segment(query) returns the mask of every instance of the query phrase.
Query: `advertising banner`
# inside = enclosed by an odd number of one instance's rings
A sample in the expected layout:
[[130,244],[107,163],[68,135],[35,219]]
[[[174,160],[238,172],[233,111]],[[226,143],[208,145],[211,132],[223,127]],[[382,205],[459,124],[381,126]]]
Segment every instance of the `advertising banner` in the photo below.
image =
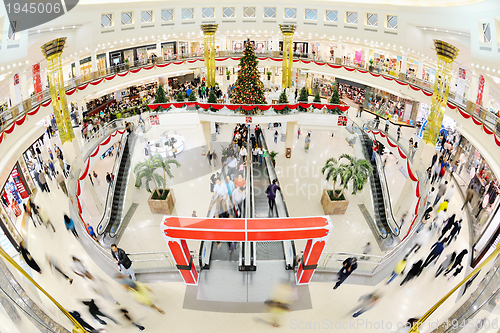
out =
[[37,101],[41,101],[43,97],[41,94],[42,90],[42,85],[40,73],[40,64],[37,64],[33,65],[32,70],[33,78],[34,92],[37,97],[36,98]]
[[458,102],[462,102],[463,97],[465,89],[466,72],[466,68],[460,67],[458,71],[458,77],[456,89],[455,100]]

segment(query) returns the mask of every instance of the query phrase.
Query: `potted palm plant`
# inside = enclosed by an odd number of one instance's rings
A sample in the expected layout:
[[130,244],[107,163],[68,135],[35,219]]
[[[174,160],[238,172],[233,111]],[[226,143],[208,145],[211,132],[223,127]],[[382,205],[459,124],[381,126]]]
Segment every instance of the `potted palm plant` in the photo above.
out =
[[[347,154],[342,154],[339,159],[331,158],[326,161],[325,165],[322,169],[322,173],[326,175],[326,181],[333,181],[333,190],[324,189],[321,199],[321,204],[326,215],[345,214],[349,203],[343,191],[348,188],[350,182],[352,185],[352,196],[363,189],[368,180],[368,177],[373,173],[373,168],[369,161],[362,159],[359,160]],[[336,185],[340,178],[340,188],[337,190]],[[339,163],[342,159],[347,160],[343,163]]]
[[228,69],[226,69],[227,80],[230,80],[231,71]]
[[278,152],[274,151],[270,151],[269,154],[271,161],[273,165],[274,168],[276,163],[275,159],[278,154]]
[[[175,203],[175,200],[173,190],[166,188],[166,176],[173,178],[170,168],[172,163],[173,164],[180,168],[180,164],[176,160],[170,159],[164,159],[159,155],[153,155],[147,160],[137,163],[134,168],[134,172],[136,176],[136,180],[135,187],[140,188],[144,178],[146,189],[151,195],[148,199],[148,203],[151,213],[160,214],[171,214]],[[163,176],[155,171],[160,168],[163,172]],[[155,188],[151,189],[150,184],[152,180]]]
[[269,71],[265,74],[267,74],[267,77],[268,81],[272,79],[271,78],[272,72]]

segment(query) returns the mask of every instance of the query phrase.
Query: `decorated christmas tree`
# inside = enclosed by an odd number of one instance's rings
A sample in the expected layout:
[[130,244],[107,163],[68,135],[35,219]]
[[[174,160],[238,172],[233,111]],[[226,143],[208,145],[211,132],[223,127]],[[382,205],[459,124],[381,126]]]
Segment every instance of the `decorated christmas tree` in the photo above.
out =
[[[209,92],[207,103],[213,104],[217,104],[217,98],[214,91],[212,90],[210,90],[210,94]],[[218,111],[215,109],[216,108],[210,107],[210,110],[214,112]]]
[[[286,89],[284,89],[280,95],[279,97],[278,104],[288,104],[289,102],[286,93]],[[277,110],[277,113],[284,114],[288,114],[290,110],[290,108],[288,107],[286,107],[281,110]]]
[[[303,86],[300,91],[298,99],[298,102],[308,103],[308,100],[309,96],[307,90],[305,86]],[[298,109],[302,112],[307,112],[307,108],[306,108],[299,106]]]
[[340,104],[340,98],[338,90],[336,83],[333,88],[333,93],[329,103],[332,104]]
[[321,99],[319,93],[320,92],[317,92],[313,100],[313,103],[321,103]]
[[155,103],[166,103],[167,101],[167,100],[164,89],[163,90],[163,85],[160,84],[157,90],[155,99]]
[[181,102],[185,101],[186,97],[185,93],[181,91],[179,92],[178,93],[176,97],[177,102]]
[[240,59],[238,75],[231,99],[231,103],[236,104],[265,104],[266,100],[264,94],[264,85],[260,79],[257,67],[258,63],[254,50],[253,45],[248,38],[247,40],[243,57]]

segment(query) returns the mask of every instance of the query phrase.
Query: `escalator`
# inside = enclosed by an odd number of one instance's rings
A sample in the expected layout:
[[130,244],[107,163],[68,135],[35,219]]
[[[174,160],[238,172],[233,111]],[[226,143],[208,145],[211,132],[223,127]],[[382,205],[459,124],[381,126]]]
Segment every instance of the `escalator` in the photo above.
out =
[[364,150],[365,155],[370,162],[373,167],[374,172],[373,172],[371,177],[369,177],[370,187],[372,195],[372,199],[374,212],[374,220],[379,234],[381,238],[387,238],[388,232],[391,232],[387,218],[386,213],[386,208],[384,202],[384,197],[382,191],[382,185],[379,177],[379,173],[377,167],[376,161],[371,159],[373,149],[372,148],[373,143],[366,133],[362,132],[360,135],[360,139]]
[[127,187],[131,185],[128,181],[129,175],[131,171],[131,163],[132,155],[130,151],[133,147],[136,139],[135,135],[131,135],[124,141],[122,155],[118,172],[115,176],[114,184],[107,190],[113,191],[109,214],[109,220],[104,230],[104,238],[115,238],[118,232],[118,230],[123,220],[124,214],[124,205]]

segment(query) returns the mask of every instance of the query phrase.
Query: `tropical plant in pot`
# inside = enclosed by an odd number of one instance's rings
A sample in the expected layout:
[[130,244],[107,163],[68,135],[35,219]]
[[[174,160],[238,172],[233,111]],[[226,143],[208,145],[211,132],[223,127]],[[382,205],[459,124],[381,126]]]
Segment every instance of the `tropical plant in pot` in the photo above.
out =
[[374,63],[373,59],[370,59],[369,61],[370,65],[369,66],[369,71],[373,71],[373,63]]
[[227,80],[230,80],[231,71],[228,69],[226,70]]
[[274,167],[276,163],[275,159],[278,154],[278,152],[274,151],[270,151],[269,154],[271,161],[273,165],[273,167]]
[[272,72],[269,71],[266,73],[268,81],[272,79],[271,78]]
[[[144,180],[146,189],[151,195],[148,199],[148,204],[152,213],[163,214],[171,214],[175,203],[175,200],[173,190],[166,188],[166,176],[173,179],[173,175],[171,171],[171,164],[173,164],[180,168],[180,164],[178,161],[171,159],[164,159],[159,155],[153,155],[148,159],[136,164],[133,171],[134,171],[136,178],[135,187],[140,188]],[[161,169],[163,176],[156,172],[157,169]],[[149,187],[152,181],[154,184],[154,188]]]
[[[325,214],[329,215],[338,214],[344,214],[347,209],[349,201],[346,198],[344,192],[348,187],[351,182],[352,186],[352,196],[363,189],[373,171],[373,168],[370,162],[364,159],[357,159],[347,154],[342,154],[339,159],[331,158],[326,161],[325,165],[322,169],[322,173],[326,176],[326,181],[333,181],[333,190],[323,190],[321,201]],[[340,182],[340,188],[336,189],[337,182]]]

